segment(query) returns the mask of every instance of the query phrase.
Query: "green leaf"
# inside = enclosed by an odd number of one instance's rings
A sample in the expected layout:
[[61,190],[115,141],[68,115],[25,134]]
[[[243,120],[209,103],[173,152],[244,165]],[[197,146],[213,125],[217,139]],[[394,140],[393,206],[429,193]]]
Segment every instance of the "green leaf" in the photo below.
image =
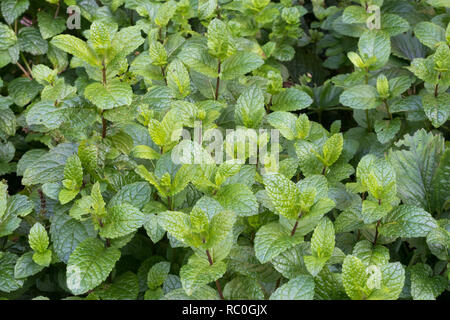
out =
[[414,300],[435,300],[445,289],[447,285],[447,280],[443,277],[439,275],[433,276],[433,272],[430,266],[425,264],[419,263],[411,267],[410,266],[411,278],[411,295]]
[[376,265],[380,267],[384,265],[388,264],[390,258],[389,251],[386,247],[379,245],[373,246],[373,244],[366,240],[362,240],[355,244],[353,250],[352,255],[356,257],[362,261],[364,265],[368,266],[372,265]]
[[24,280],[19,280],[14,277],[14,271],[18,258],[15,254],[8,252],[0,252],[0,291],[8,293],[16,290],[22,287],[24,283]]
[[263,300],[264,296],[263,292],[260,286],[256,280],[252,278],[248,277],[237,277],[226,283],[223,292],[224,297],[229,300]]
[[277,256],[283,252],[289,249],[302,242],[303,242],[303,237],[297,234],[293,236],[290,235],[290,231],[278,223],[274,222],[265,225],[260,228],[256,233],[254,243],[255,247],[255,254],[257,258],[261,263],[265,263],[270,261]]
[[342,152],[344,142],[342,133],[338,133],[331,136],[325,143],[323,147],[323,156],[324,164],[329,167],[330,166],[336,162],[339,158]]
[[155,23],[160,27],[166,26],[175,13],[175,12],[177,8],[177,2],[175,1],[170,0],[168,1],[163,3],[159,8],[155,17]]
[[295,88],[289,88],[274,96],[273,95],[271,110],[276,111],[295,111],[304,109],[311,105],[313,101],[309,95],[303,91],[299,90]]
[[164,47],[161,43],[157,41],[154,41],[150,43],[149,48],[149,56],[153,65],[160,66],[165,66],[167,63],[167,55],[166,51]]
[[211,265],[206,261],[195,256],[194,256],[189,259],[188,264],[184,264],[180,270],[180,276],[183,288],[186,291],[187,295],[192,295],[197,288],[203,285],[207,284],[216,280],[223,276],[226,271],[226,265],[223,261],[217,262]]
[[43,87],[35,81],[24,77],[20,77],[15,79],[8,84],[8,90],[10,97],[14,99],[14,103],[19,106],[22,107],[26,105],[34,99],[38,94]]
[[92,48],[88,46],[86,42],[78,38],[71,35],[57,35],[51,40],[51,44],[57,48],[74,56],[95,67],[101,67],[101,62],[97,56]]
[[303,257],[304,263],[309,273],[314,277],[318,275],[325,265],[328,259],[323,257],[311,256],[305,256]]
[[240,51],[229,57],[224,60],[222,66],[221,79],[230,80],[238,78],[245,75],[250,72],[260,67],[264,62],[261,57],[257,54],[252,52]]
[[28,236],[28,240],[31,248],[36,252],[41,253],[39,252],[44,252],[47,250],[49,243],[49,238],[47,233],[44,227],[39,223],[35,223],[32,228],[31,228]]
[[375,57],[376,61],[369,67],[370,70],[374,70],[379,69],[385,65],[389,59],[391,51],[391,44],[389,35],[385,32],[380,30],[368,30],[363,33],[360,38],[358,44],[359,51],[364,61],[366,61],[371,58]]
[[396,135],[400,130],[401,126],[401,120],[398,118],[391,120],[376,120],[374,126],[378,141],[383,144],[385,144],[394,139]]
[[164,229],[170,234],[178,240],[183,242],[190,243],[188,238],[190,230],[190,223],[189,216],[183,212],[169,211],[165,211],[158,214],[158,222],[161,226]]
[[280,131],[281,135],[289,140],[293,140],[297,137],[296,134],[296,126],[297,120],[296,116],[289,112],[280,111],[276,111],[269,114],[266,118],[269,124]]
[[289,219],[296,219],[300,214],[300,191],[294,183],[281,174],[276,173],[274,174],[263,175],[263,179],[266,190],[267,195],[273,204],[277,212],[281,215]]
[[302,275],[290,280],[279,288],[270,296],[270,300],[312,300],[314,296],[314,289],[315,287],[314,280],[311,276],[307,275]]
[[2,23],[0,23],[0,50],[7,50],[12,46],[16,44],[17,40],[16,34],[14,32],[11,28],[6,25]]
[[131,104],[133,94],[132,89],[130,85],[115,78],[115,79],[108,81],[106,85],[97,82],[93,83],[86,87],[84,93],[85,97],[89,100],[99,108],[103,110],[110,109],[121,106]]
[[436,45],[440,42],[445,42],[445,30],[441,27],[431,22],[424,21],[420,22],[415,26],[414,31],[415,36],[419,39],[421,43],[435,51]]
[[101,240],[93,238],[88,238],[79,244],[70,256],[67,266],[67,271],[66,275],[67,281],[67,286],[72,293],[76,295],[82,294],[96,287],[104,281],[112,270],[115,264],[119,259],[121,255],[120,251],[114,247],[105,248],[105,244]]
[[167,69],[167,83],[168,87],[172,89],[175,94],[181,98],[185,98],[190,92],[190,80],[188,72],[183,63],[178,59],[176,59],[170,63]]
[[7,109],[3,109],[1,110],[0,119],[0,132],[8,136],[12,136],[15,134],[16,130],[16,125],[17,125],[15,113],[8,108]]
[[44,269],[44,266],[42,266],[34,262],[33,257],[33,252],[28,252],[24,254],[17,260],[17,261],[14,268],[14,278],[19,279],[23,279],[34,275],[38,273]]
[[360,259],[354,256],[350,255],[345,258],[342,268],[342,279],[345,291],[349,297],[353,300],[360,300],[368,297],[367,291],[366,282],[366,268]]
[[377,98],[377,91],[374,87],[367,85],[358,85],[346,90],[341,94],[339,101],[344,105],[350,107],[354,109],[375,109],[378,103]]
[[43,39],[48,39],[53,37],[61,33],[66,30],[66,21],[61,17],[56,17],[56,18],[49,14],[43,11],[39,11],[37,15],[38,23],[41,35],[42,35]]
[[40,33],[36,28],[30,27],[24,27],[19,30],[18,37],[18,43],[21,51],[27,52],[33,55],[42,55],[47,53],[48,49],[48,45],[47,41],[43,39]]
[[450,245],[450,232],[444,228],[438,227],[430,232],[427,236],[426,240],[428,247],[433,254],[437,257],[442,260],[447,261],[449,253],[448,249]]
[[264,97],[263,93],[259,88],[255,86],[251,86],[244,91],[238,99],[235,108],[235,117],[236,125],[242,125],[248,128],[259,128],[260,125],[266,113],[264,105]]
[[207,49],[200,47],[187,47],[182,50],[178,56],[179,60],[180,58],[188,68],[211,78],[216,78],[219,76],[217,72],[218,68],[218,64],[217,60],[208,53]]
[[437,227],[437,223],[436,222],[429,213],[420,208],[408,205],[400,205],[387,215],[379,229],[380,234],[390,237],[403,237],[407,238],[420,237],[426,237],[430,231]]
[[136,300],[138,296],[139,292],[139,286],[138,277],[134,273],[130,272],[126,272],[115,278],[112,284],[107,284],[102,288],[93,292],[99,295],[102,300]]
[[0,182],[0,219],[4,216],[7,209],[8,195],[7,191],[8,187],[8,185],[2,182],[1,184]]
[[46,250],[41,252],[36,252],[34,253],[32,258],[34,262],[41,266],[42,266],[46,267],[50,265],[52,258],[52,251],[49,249]]
[[318,257],[330,258],[334,250],[335,244],[335,233],[334,229],[333,224],[328,218],[323,218],[320,222],[315,229],[311,239],[311,250],[312,254]]
[[210,247],[212,247],[219,244],[228,237],[231,232],[233,231],[233,227],[236,220],[235,214],[231,211],[223,211],[213,216],[210,223],[209,236],[210,234],[207,244]]
[[216,197],[217,200],[225,209],[233,211],[238,216],[252,216],[258,214],[258,207],[257,200],[255,196],[248,186],[238,183],[236,184],[231,184],[221,187],[217,193]]
[[113,239],[127,235],[135,231],[142,226],[144,220],[144,216],[142,212],[133,206],[127,203],[121,203],[108,208],[107,213],[103,221],[103,225],[100,231],[100,235],[105,238],[109,238]]
[[68,143],[63,143],[50,150],[50,151],[42,156],[31,166],[27,167],[23,175],[22,184],[27,185],[42,184],[48,182],[57,182],[62,180],[64,172],[64,169],[67,158],[76,152],[75,146]]
[[90,220],[84,221],[79,221],[64,213],[57,213],[51,217],[50,233],[52,240],[52,248],[62,262],[67,263],[71,254],[81,242],[88,238],[93,238],[96,234],[93,225]]
[[27,10],[29,6],[29,1],[27,0],[4,0],[1,4],[1,8],[2,14],[5,20],[8,24],[11,24]]
[[424,112],[435,128],[438,128],[443,125],[447,121],[450,114],[450,94],[443,92],[437,97],[433,94],[426,94],[422,97],[422,101]]
[[229,42],[229,38],[226,24],[222,21],[218,19],[214,19],[208,24],[207,35],[207,43],[210,54],[217,58],[222,59],[226,57],[230,46]]
[[159,287],[163,284],[167,277],[169,273],[170,269],[170,263],[168,262],[159,262],[152,266],[149,271],[147,277],[147,284],[150,289],[155,289]]
[[405,135],[402,140],[398,141],[397,146],[402,149],[391,149],[388,158],[396,172],[399,196],[405,204],[418,206],[431,213],[438,212],[442,212],[446,197],[442,192],[448,188],[448,169],[449,158],[444,146],[444,140],[442,136],[428,133],[424,130],[419,130],[413,136],[409,135]]

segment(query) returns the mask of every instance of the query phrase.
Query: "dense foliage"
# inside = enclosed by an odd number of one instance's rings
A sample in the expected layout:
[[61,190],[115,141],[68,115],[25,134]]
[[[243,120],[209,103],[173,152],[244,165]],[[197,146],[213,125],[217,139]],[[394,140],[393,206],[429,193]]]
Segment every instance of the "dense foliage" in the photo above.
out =
[[[450,224],[449,210],[450,152],[445,138],[450,107],[450,0],[314,0],[310,1],[228,0],[1,0],[0,37],[0,216],[0,297],[11,299],[435,299],[448,297]],[[214,140],[205,133],[241,128],[219,144],[233,156],[245,145],[244,160],[210,161],[218,155],[207,147]],[[180,147],[203,162],[175,161],[174,154]],[[272,152],[252,163],[251,143]],[[236,144],[227,139],[266,129],[265,133]],[[190,132],[195,139],[183,139],[181,132]]]

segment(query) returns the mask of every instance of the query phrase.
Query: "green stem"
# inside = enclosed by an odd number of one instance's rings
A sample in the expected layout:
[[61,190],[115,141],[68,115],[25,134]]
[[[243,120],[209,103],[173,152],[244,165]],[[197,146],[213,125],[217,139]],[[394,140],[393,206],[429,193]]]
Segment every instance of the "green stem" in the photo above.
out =
[[21,57],[30,75],[32,75],[32,71],[30,66],[27,61],[23,53],[21,53]]
[[390,109],[386,99],[384,99],[383,102],[386,108],[386,110],[391,121],[393,118],[393,117],[390,111]]

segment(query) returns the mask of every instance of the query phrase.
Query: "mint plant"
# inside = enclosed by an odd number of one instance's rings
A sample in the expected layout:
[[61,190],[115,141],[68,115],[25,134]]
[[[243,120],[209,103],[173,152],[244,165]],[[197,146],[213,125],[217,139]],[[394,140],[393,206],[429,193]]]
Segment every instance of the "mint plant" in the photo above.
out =
[[447,140],[450,105],[450,34],[448,1],[370,0],[345,1],[189,0],[1,0],[0,9],[0,299],[134,300],[187,299],[210,300],[422,300],[447,299],[449,286],[450,204],[450,155]]

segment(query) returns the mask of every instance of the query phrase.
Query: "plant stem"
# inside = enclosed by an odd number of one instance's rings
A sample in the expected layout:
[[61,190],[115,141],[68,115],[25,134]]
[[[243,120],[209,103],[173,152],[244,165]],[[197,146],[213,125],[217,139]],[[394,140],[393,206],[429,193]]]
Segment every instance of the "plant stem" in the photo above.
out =
[[[218,280],[215,281],[218,292],[221,299],[224,300],[224,297],[222,291],[221,286]],[[210,265],[213,265],[213,261],[209,251],[210,250],[206,249],[206,254]]]
[[161,72],[165,83],[167,86],[167,81],[166,77],[165,70],[164,66],[161,66]]
[[29,80],[32,80],[32,77],[31,76],[22,65],[18,62],[16,62],[16,64],[21,70],[24,74]]
[[[372,131],[371,125],[369,117],[369,111],[367,108],[365,111],[366,116],[367,128],[369,132]],[[368,85],[369,75],[369,71],[368,67],[366,68],[365,69],[366,73],[365,74],[365,84]]]
[[173,202],[171,197],[169,196],[167,196],[167,203],[170,210],[173,210]]
[[299,219],[301,218],[302,214],[302,213],[301,211],[297,219],[291,232],[291,236],[294,236],[297,228],[298,227]]
[[372,131],[371,126],[369,115],[369,110],[367,109],[366,108],[365,113],[366,117],[367,129],[369,132]]
[[21,53],[21,57],[30,75],[32,75],[32,71],[29,64],[28,63],[23,53]]
[[386,99],[384,99],[383,102],[386,108],[386,110],[391,121],[393,118],[393,117],[390,111],[390,109]]
[[[102,121],[102,138],[103,140],[106,136],[107,130],[107,121],[104,117],[104,110],[103,110],[101,115]],[[104,61],[102,61],[102,67],[103,65],[102,72],[102,82],[105,87],[107,83],[107,81],[106,67]]]
[[103,109],[101,117],[102,119],[102,139],[106,138],[107,128],[107,121],[104,117],[104,111]]
[[57,2],[57,6],[54,16],[54,18],[57,18],[59,13],[60,7],[60,1]]
[[374,246],[378,243],[377,242],[378,239],[379,233],[378,229],[381,222],[381,219],[377,221],[376,230],[373,244]]
[[[437,98],[439,94],[439,84],[438,82],[435,86],[434,94],[435,98]],[[438,78],[439,81],[441,78],[441,73],[439,73]]]
[[219,95],[220,79],[221,66],[221,62],[219,58],[218,63],[218,68],[217,72],[218,74],[216,82],[215,101],[216,100],[218,100]]

